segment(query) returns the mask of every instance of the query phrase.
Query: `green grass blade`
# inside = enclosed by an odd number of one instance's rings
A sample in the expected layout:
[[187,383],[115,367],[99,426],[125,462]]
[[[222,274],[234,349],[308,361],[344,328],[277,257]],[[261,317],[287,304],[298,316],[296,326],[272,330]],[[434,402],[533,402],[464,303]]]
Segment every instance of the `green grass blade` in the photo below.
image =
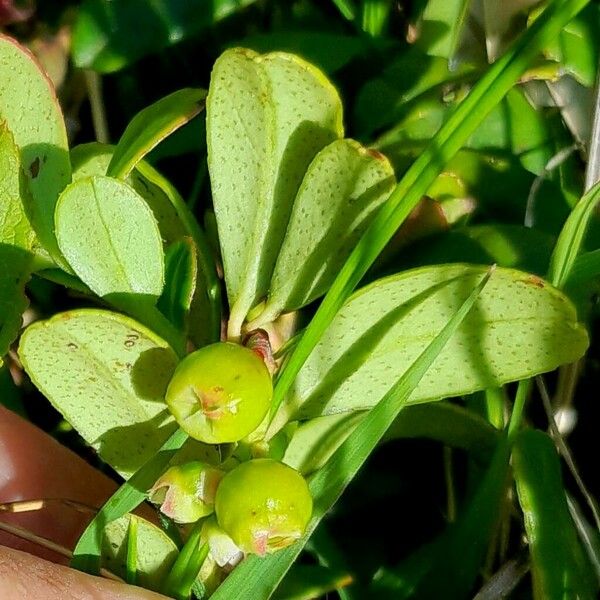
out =
[[133,510],[145,500],[147,491],[162,473],[175,453],[187,439],[188,435],[178,428],[152,459],[141,468],[111,496],[87,527],[81,536],[74,550],[71,564],[74,568],[95,574],[99,571],[101,551],[102,533],[105,525]]
[[126,562],[126,582],[132,585],[136,585],[137,579],[138,540],[138,520],[135,518],[130,518],[129,521],[127,535]]
[[251,556],[238,566],[212,596],[212,600],[228,600],[234,597],[238,600],[264,600],[270,597],[285,574],[294,562],[312,533],[352,480],[392,423],[419,382],[471,309],[492,274],[490,270],[439,333],[382,399],[369,413],[321,470],[316,473],[309,483],[314,502],[313,516],[305,535],[299,542],[284,550],[265,558]]
[[200,520],[194,527],[191,533],[174,564],[164,584],[163,589],[164,594],[177,600],[187,600],[190,596],[192,587],[209,552],[209,547],[207,542],[201,544],[201,537],[202,523]]
[[590,0],[555,0],[533,24],[501,58],[493,65],[451,115],[424,151],[408,170],[361,239],[339,273],[297,346],[282,369],[275,388],[271,412],[273,418],[300,369],[337,312],[396,231],[412,210],[448,161],[456,154],[490,111],[498,104],[545,45],[557,36],[565,24],[588,4]]
[[392,8],[392,3],[388,0],[363,0],[362,7],[362,30],[374,37],[381,36],[386,27],[390,12]]
[[600,183],[594,186],[584,195],[571,212],[560,233],[552,255],[548,278],[555,287],[563,288],[570,276],[582,246],[589,223],[595,213],[595,209],[600,197]]
[[332,3],[336,6],[343,17],[349,21],[353,21],[356,17],[356,8],[352,0],[332,0]]

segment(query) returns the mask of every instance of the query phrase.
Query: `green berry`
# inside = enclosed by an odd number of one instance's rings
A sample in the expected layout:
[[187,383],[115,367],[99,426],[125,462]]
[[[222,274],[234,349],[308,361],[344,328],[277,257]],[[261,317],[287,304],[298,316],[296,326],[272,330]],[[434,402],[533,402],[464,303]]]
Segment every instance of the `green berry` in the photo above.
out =
[[160,477],[149,491],[149,498],[151,502],[160,505],[161,512],[179,523],[191,523],[214,512],[214,505],[216,490],[223,475],[222,471],[198,461],[194,461],[181,465],[171,467]]
[[216,343],[200,349],[188,355],[177,367],[166,392],[166,403],[182,429],[192,437],[203,442],[214,444],[239,441],[257,428],[268,412],[272,395],[272,384],[271,377],[262,359],[249,349],[234,343]]
[[215,513],[220,526],[243,552],[261,555],[274,552],[291,544],[302,536],[310,519],[312,511],[312,500],[306,481],[296,470],[275,460],[266,458],[252,460],[241,464],[224,476],[217,490],[215,505]]

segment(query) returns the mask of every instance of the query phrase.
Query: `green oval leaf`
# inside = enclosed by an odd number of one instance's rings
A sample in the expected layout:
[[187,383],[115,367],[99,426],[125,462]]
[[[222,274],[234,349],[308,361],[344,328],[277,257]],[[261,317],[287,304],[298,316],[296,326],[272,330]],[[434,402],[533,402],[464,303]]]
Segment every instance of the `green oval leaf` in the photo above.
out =
[[15,142],[20,151],[24,177],[31,194],[30,220],[42,244],[54,259],[62,262],[54,234],[54,210],[59,194],[71,180],[71,172],[66,131],[62,113],[52,84],[31,53],[10,38],[0,34],[0,119],[5,121],[13,134]]
[[395,184],[393,169],[385,157],[378,152],[369,150],[351,139],[333,141],[316,155],[307,170],[295,200],[285,236],[278,256],[270,286],[269,295],[264,312],[257,320],[263,323],[274,320],[282,312],[298,309],[325,293],[374,215],[378,207],[387,199]]
[[59,245],[65,257],[75,272],[88,287],[102,298],[133,294],[156,300],[161,294],[164,281],[164,257],[159,229],[150,209],[141,197],[128,185],[112,178],[96,176],[74,182],[62,193],[56,208],[56,232]]
[[0,367],[3,363],[2,358],[8,351],[12,343],[18,335],[22,322],[22,315],[29,304],[25,293],[25,286],[29,280],[31,272],[32,260],[31,254],[18,247],[0,243]]
[[[499,432],[480,416],[458,405],[443,401],[438,403],[408,406],[403,410],[389,427],[383,441],[405,438],[425,438],[435,440],[449,447],[459,448],[472,452],[475,458],[487,458],[492,452],[498,438]],[[366,414],[362,412],[346,412],[311,419],[301,424],[292,436],[284,454],[283,461],[305,474],[310,474],[323,466],[339,446],[346,440]]]
[[[216,264],[203,232],[187,206],[175,188],[147,162],[141,160],[125,180],[148,204],[158,224],[164,244],[168,246],[187,237],[192,237],[196,249],[199,274],[191,307],[190,336],[196,345],[200,346],[220,339],[221,317],[220,282],[216,272]],[[113,146],[94,143],[77,146],[71,153],[74,171],[73,175],[74,181],[95,175],[101,175],[106,172],[114,151]]]
[[270,280],[295,197],[307,167],[318,151],[343,134],[341,102],[336,91],[320,71],[297,57],[282,53],[259,55],[250,50],[231,49],[221,55],[213,69],[207,103],[207,132],[208,162],[229,300],[232,311],[230,322],[230,336],[236,337],[249,310],[267,295]]
[[19,356],[32,381],[51,403],[108,464],[127,477],[151,458],[176,427],[163,402],[164,393],[177,361],[176,355],[166,342],[132,319],[109,311],[90,309],[80,309],[59,314],[48,320],[36,322],[25,330],[20,342]]
[[[482,267],[457,264],[420,268],[380,280],[355,293],[339,312],[300,372],[292,393],[286,402],[286,413],[301,418],[369,408],[377,401],[438,332],[472,287],[474,281],[486,270]],[[587,332],[578,322],[574,307],[563,294],[539,278],[519,271],[497,268],[472,311],[412,395],[409,402],[415,403],[471,393],[552,370],[562,364],[576,361],[588,346]]]
[[20,192],[20,156],[11,134],[4,124],[0,122],[0,291],[0,365],[11,344],[17,336],[22,323],[22,314],[27,306],[27,299],[24,292],[25,285],[30,277],[33,256],[30,251],[36,243],[36,237],[25,214]]
[[197,278],[197,257],[196,248],[191,238],[186,238],[171,245],[166,252],[165,261],[166,269],[164,290],[158,302],[158,309],[181,331],[186,330],[189,313],[194,298]]
[[136,114],[130,122],[124,132],[115,149],[106,173],[109,177],[126,178],[141,160],[147,154],[165,138],[196,116],[204,108],[205,90],[188,88],[179,90],[159,100]]
[[25,211],[25,207],[21,193],[21,168],[20,153],[13,136],[7,125],[0,120],[0,197],[2,201],[0,205],[0,243],[19,247],[29,252],[37,243],[36,237]]
[[128,514],[106,525],[103,532],[102,551],[102,566],[117,575],[125,579],[127,575],[127,553],[129,542],[130,522],[135,520],[135,525],[132,529],[135,533],[137,546],[139,550],[135,558],[136,584],[145,588],[158,591],[162,582],[169,572],[178,555],[178,548],[170,538],[159,528],[143,518],[134,515]]
[[[190,234],[179,215],[179,205],[170,198],[162,187],[143,175],[137,167],[125,179],[126,183],[132,187],[146,202],[150,208],[158,224],[163,242],[168,245]],[[77,146],[71,151],[71,157],[73,168],[73,182],[94,176],[104,176],[112,159],[115,147],[113,146],[94,142]],[[137,166],[144,169],[160,178],[160,175],[149,165],[142,160]]]

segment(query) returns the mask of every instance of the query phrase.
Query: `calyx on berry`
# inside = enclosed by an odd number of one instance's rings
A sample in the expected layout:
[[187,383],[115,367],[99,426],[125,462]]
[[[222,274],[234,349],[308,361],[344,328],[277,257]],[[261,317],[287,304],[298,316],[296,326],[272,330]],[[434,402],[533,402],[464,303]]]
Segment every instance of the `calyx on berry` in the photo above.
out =
[[296,470],[273,459],[263,458],[244,462],[225,475],[217,490],[215,505],[215,513],[220,526],[243,552],[261,555],[274,552],[291,544],[303,535],[312,514],[312,499],[306,481]]

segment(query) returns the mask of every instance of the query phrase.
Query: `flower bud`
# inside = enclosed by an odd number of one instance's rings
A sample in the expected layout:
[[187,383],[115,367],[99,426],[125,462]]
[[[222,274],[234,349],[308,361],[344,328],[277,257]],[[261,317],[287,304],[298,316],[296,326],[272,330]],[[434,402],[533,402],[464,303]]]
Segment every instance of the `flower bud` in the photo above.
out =
[[179,523],[192,523],[214,511],[214,504],[217,487],[223,476],[223,472],[202,462],[195,461],[171,467],[160,477],[149,491],[149,498],[152,503],[159,504],[162,513]]
[[234,566],[240,561],[243,556],[242,551],[234,542],[219,526],[215,518],[211,517],[204,522],[201,534],[201,538],[207,541],[209,547],[210,555],[219,567],[230,566]]

